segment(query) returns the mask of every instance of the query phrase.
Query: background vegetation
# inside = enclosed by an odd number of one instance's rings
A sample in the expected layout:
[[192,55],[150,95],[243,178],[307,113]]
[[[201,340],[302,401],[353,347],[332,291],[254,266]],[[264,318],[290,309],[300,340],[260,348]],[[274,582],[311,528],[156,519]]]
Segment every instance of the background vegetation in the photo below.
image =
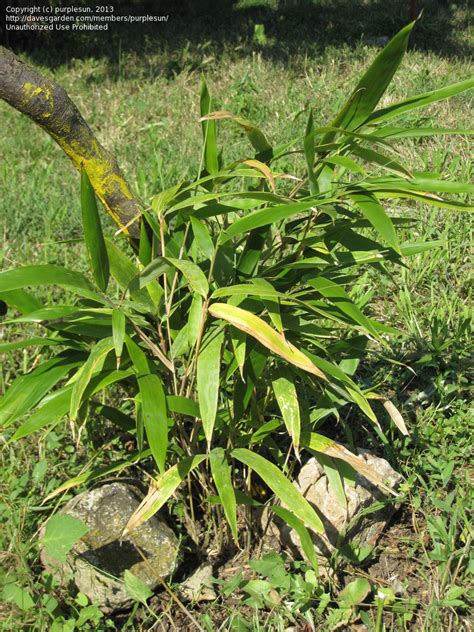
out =
[[[363,69],[376,53],[377,38],[392,35],[407,22],[407,2],[369,2],[249,2],[227,5],[217,17],[192,9],[173,12],[167,24],[161,24],[153,31],[117,32],[108,43],[83,35],[74,45],[54,40],[26,52],[30,59],[64,86],[105,145],[113,152],[143,199],[199,171],[201,131],[198,119],[200,72],[204,72],[217,107],[255,121],[273,142],[302,134],[305,124],[304,108],[313,106],[316,121],[331,118]],[[398,364],[379,361],[368,368],[372,380],[389,375],[395,399],[408,421],[412,436],[406,440],[389,431],[385,444],[364,432],[364,444],[382,455],[406,476],[406,501],[398,515],[397,526],[382,543],[372,558],[393,567],[407,587],[398,608],[386,607],[383,622],[387,629],[466,629],[473,568],[468,558],[473,529],[468,516],[473,499],[468,466],[471,453],[472,414],[468,401],[469,303],[468,263],[471,223],[469,216],[417,206],[418,224],[406,232],[406,240],[443,239],[441,248],[409,259],[410,268],[373,284],[370,272],[359,280],[360,294],[371,293],[379,319],[403,330],[389,354]],[[38,521],[54,506],[39,506],[43,496],[67,477],[76,474],[93,453],[94,437],[76,451],[66,426],[41,438],[2,448],[1,505],[4,587],[3,625],[5,629],[74,629],[110,629],[128,622],[107,622],[97,610],[69,596],[61,613],[48,578],[39,570],[35,534]],[[29,263],[55,263],[86,270],[85,251],[74,241],[82,235],[78,179],[56,145],[30,122],[2,104],[0,111],[3,159],[0,168],[3,267]],[[473,73],[468,47],[472,44],[468,3],[423,2],[425,13],[388,97],[397,99],[461,80]],[[238,615],[227,598],[201,613],[201,624],[220,622],[226,628],[282,629],[291,622],[291,604],[302,598],[296,585],[284,579],[285,570],[274,582],[281,599],[270,609],[268,602],[245,604]],[[405,142],[406,161],[417,168],[434,170],[463,181],[470,180],[469,147],[466,137],[443,137],[427,143],[422,140]],[[455,127],[473,120],[469,93],[432,106],[422,114],[412,114],[414,124]],[[27,351],[5,354],[1,368],[2,389],[10,384],[18,370],[33,367],[39,357]],[[334,629],[336,600],[313,616],[329,629]],[[154,620],[148,612],[130,615],[129,627],[149,626]],[[240,149],[232,129],[220,126],[221,141]],[[360,608],[362,613],[376,614],[376,600]],[[168,606],[162,601],[155,604],[158,617]],[[255,31],[255,24],[264,24],[264,38]],[[251,568],[256,576],[264,576],[265,568]],[[223,595],[232,594],[232,586],[223,586]],[[118,439],[115,448],[125,450]],[[21,585],[23,593],[11,589]]]

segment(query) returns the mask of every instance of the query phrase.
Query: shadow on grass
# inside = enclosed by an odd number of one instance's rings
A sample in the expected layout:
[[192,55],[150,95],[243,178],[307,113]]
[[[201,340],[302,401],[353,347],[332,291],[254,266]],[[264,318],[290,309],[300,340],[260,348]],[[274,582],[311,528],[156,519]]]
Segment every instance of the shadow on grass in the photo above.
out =
[[[114,15],[168,15],[168,21],[141,24],[109,23],[108,31],[44,32],[0,31],[1,40],[14,50],[28,52],[35,62],[53,68],[75,58],[106,58],[114,74],[119,73],[123,54],[152,55],[157,58],[154,74],[171,77],[186,69],[196,70],[211,58],[217,59],[224,53],[233,57],[244,57],[257,50],[267,58],[289,64],[296,57],[321,55],[328,47],[347,46],[352,47],[361,42],[379,45],[410,21],[410,0],[211,0],[191,1],[114,0]],[[462,0],[456,4],[443,0],[415,0],[417,13],[423,9],[423,16],[412,39],[412,47],[445,56],[469,57],[473,52],[460,38],[459,34],[466,30],[469,16],[469,1]],[[60,5],[91,6],[96,4],[83,0],[77,0],[73,3],[68,0]],[[12,0],[9,6],[34,4],[24,0]],[[255,37],[255,25],[263,25],[263,34]],[[57,0],[49,0],[55,7]]]

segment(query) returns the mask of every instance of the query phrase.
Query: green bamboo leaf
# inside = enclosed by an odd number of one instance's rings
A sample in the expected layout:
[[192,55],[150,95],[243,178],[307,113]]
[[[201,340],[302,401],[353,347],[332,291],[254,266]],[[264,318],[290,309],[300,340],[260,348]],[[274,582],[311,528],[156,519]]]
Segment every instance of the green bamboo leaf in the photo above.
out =
[[321,520],[308,502],[301,493],[280,470],[277,466],[263,457],[244,448],[237,448],[232,451],[231,455],[255,471],[283,503],[300,519],[310,528],[318,533],[322,533],[324,530]]
[[209,291],[209,285],[206,277],[200,267],[191,261],[166,257],[165,260],[180,271],[184,276],[192,289],[200,295],[206,298]]
[[303,353],[286,340],[283,336],[271,328],[265,321],[253,314],[247,311],[233,305],[218,303],[214,303],[209,308],[209,313],[216,318],[225,320],[246,333],[255,338],[264,346],[294,365],[326,381],[327,379],[323,372],[319,370],[311,360]]
[[289,434],[292,439],[295,449],[298,449],[300,441],[301,424],[299,403],[296,389],[293,382],[284,377],[280,377],[272,382],[272,387],[286,427]]
[[22,289],[15,289],[17,290],[4,291],[0,291],[0,297],[9,307],[13,307],[22,314],[26,314],[33,311],[40,309],[42,305],[41,301],[36,297]]
[[366,175],[365,170],[357,163],[348,156],[342,155],[335,155],[322,159],[322,162],[332,165],[340,166],[347,170],[364,175]]
[[70,479],[48,494],[44,501],[47,502],[63,492],[80,485],[84,485],[100,478],[109,476],[112,474],[120,472],[134,464],[149,458],[152,451],[148,449],[142,452],[134,452],[122,460],[114,462],[106,466],[98,468],[89,469],[77,476]]
[[341,508],[347,511],[347,500],[344,485],[344,481],[337,460],[334,460],[330,457],[322,453],[316,453],[315,457],[319,463],[323,466],[324,471],[328,480],[329,488],[334,497],[337,501]]
[[196,455],[194,456],[185,458],[162,474],[156,480],[156,484],[152,485],[148,494],[140,505],[131,517],[124,530],[122,537],[129,533],[154,515],[167,501],[191,471],[207,458],[207,455]]
[[33,338],[9,342],[4,343],[0,343],[0,352],[4,352],[27,348],[34,346],[42,347],[49,346],[56,346],[64,343],[59,339],[53,339],[47,338],[33,337]]
[[150,373],[150,366],[148,361],[147,356],[144,352],[134,340],[127,335],[125,335],[125,343],[131,360],[138,375],[139,376],[146,375]]
[[76,379],[71,393],[70,416],[72,420],[76,420],[79,409],[82,403],[84,393],[93,375],[100,371],[108,354],[114,347],[114,343],[112,337],[108,337],[99,341],[92,349],[87,360],[76,374]]
[[[219,192],[208,193],[191,196],[175,204],[168,210],[169,214],[174,213],[179,210],[188,209],[191,207],[196,209],[195,215],[198,217],[209,217],[224,212],[233,212],[236,208],[240,208],[245,204],[245,208],[252,207],[259,203],[261,204],[265,202],[278,203],[286,199],[283,196],[268,192],[254,191],[229,191],[225,192],[217,191]],[[225,205],[217,205],[220,212],[206,214],[209,210],[209,206],[203,206],[206,202],[216,200],[225,201]],[[205,214],[200,216],[199,209]]]
[[165,275],[172,269],[172,267],[165,258],[160,256],[154,259],[140,272],[132,279],[128,286],[131,293],[144,288],[153,282],[158,277]]
[[134,419],[128,415],[124,414],[122,411],[110,406],[93,402],[95,415],[101,415],[113,423],[119,428],[125,432],[130,432],[134,430],[136,426]]
[[214,247],[212,239],[208,230],[204,223],[200,220],[195,217],[191,216],[190,219],[191,225],[193,232],[198,248],[203,255],[207,259],[212,260],[214,253]]
[[329,198],[319,201],[314,199],[306,201],[290,203],[269,207],[252,212],[238,219],[221,234],[220,243],[224,243],[233,237],[260,227],[275,223],[312,208],[321,208],[323,204],[328,204],[332,202],[338,201],[338,198]]
[[245,361],[246,353],[246,334],[239,329],[232,327],[231,326],[230,330],[232,346],[233,346],[234,354],[240,373],[243,379],[243,373]]
[[209,453],[211,471],[215,485],[223,507],[225,515],[230,527],[234,542],[238,544],[237,518],[236,515],[236,500],[234,488],[232,482],[232,478],[231,467],[227,459],[225,451],[221,448],[216,448]]
[[86,171],[83,167],[81,173],[81,199],[82,219],[85,242],[87,249],[92,273],[98,287],[104,292],[106,291],[109,279],[109,262],[96,201],[95,193]]
[[319,192],[318,181],[314,171],[315,155],[315,135],[313,119],[313,110],[310,108],[304,141],[304,151],[309,182],[310,184],[310,192],[314,195]]
[[115,280],[122,291],[130,290],[130,297],[135,301],[149,310],[154,313],[155,311],[155,306],[146,288],[141,289],[133,287],[129,287],[134,279],[139,275],[139,270],[128,256],[111,241],[106,238],[105,242],[109,259],[110,269],[110,273]]
[[355,304],[341,285],[325,277],[320,276],[310,280],[309,279],[308,284],[315,288],[321,295],[328,299],[340,310],[352,320],[359,325],[368,333],[378,339],[380,339],[380,335],[371,322],[361,311]]
[[37,287],[47,285],[55,285],[66,288],[84,297],[89,298],[97,302],[105,304],[105,300],[98,294],[94,291],[92,286],[88,280],[81,274],[56,265],[45,264],[20,267],[0,272],[0,294],[8,291],[22,289],[26,287]]
[[77,360],[77,356],[73,358],[56,357],[44,363],[29,373],[16,378],[6,392],[0,399],[0,427],[5,428],[9,426],[20,417],[28,412],[62,379],[73,369],[82,365],[82,360]]
[[56,391],[46,400],[41,405],[16,431],[10,440],[12,442],[25,437],[41,429],[46,426],[54,427],[67,413],[70,407],[70,403],[72,386],[67,386]]
[[[405,54],[411,31],[416,22],[412,22],[397,33],[378,55],[357,85],[354,91],[331,125],[335,127],[354,130],[361,126],[370,116],[387,89]],[[330,142],[335,134],[329,134],[324,137],[322,142]]]
[[138,382],[141,399],[141,412],[148,442],[154,458],[160,472],[163,472],[165,468],[167,447],[168,447],[168,420],[166,398],[162,382],[158,375],[152,374],[138,377]]
[[357,145],[353,145],[351,148],[351,153],[357,156],[366,162],[378,165],[389,171],[409,177],[412,177],[411,172],[404,167],[400,163],[390,156],[388,156],[378,151]]
[[281,316],[280,303],[279,297],[273,300],[274,297],[265,297],[264,290],[274,290],[273,286],[265,279],[261,278],[253,278],[251,282],[264,292],[260,296],[274,326],[280,334],[283,334],[283,325]]
[[371,135],[386,139],[399,139],[408,138],[427,137],[443,135],[474,135],[474,129],[454,128],[430,127],[421,127],[409,128],[403,127],[381,126],[373,131]]
[[272,148],[262,131],[254,124],[246,119],[237,116],[227,111],[214,111],[203,118],[208,121],[212,121],[228,119],[233,121],[243,129],[253,147],[258,154],[264,154],[263,158],[271,157]]
[[145,266],[149,264],[152,258],[152,246],[147,230],[147,226],[146,222],[143,217],[140,228],[140,235],[138,256],[141,264]]
[[[202,120],[202,130],[204,146],[204,162],[206,170],[209,174],[216,174],[219,170],[219,163],[217,145],[217,134],[215,121],[206,120]],[[201,117],[206,117],[212,111],[212,101],[204,78],[202,76],[200,95],[200,107]]]
[[318,571],[319,566],[317,557],[315,552],[315,548],[309,532],[302,521],[292,513],[284,508],[279,506],[269,506],[270,510],[274,513],[281,519],[288,524],[289,527],[295,530],[299,537],[302,549],[308,560],[315,570]]
[[370,188],[373,186],[383,187],[385,185],[390,189],[398,189],[409,190],[416,193],[436,193],[434,194],[445,193],[474,194],[474,185],[470,183],[457,181],[443,180],[424,174],[419,175],[416,174],[409,180],[397,178],[384,179],[380,178],[372,178],[368,179],[363,183]]
[[219,377],[220,372],[221,350],[224,338],[223,332],[218,332],[212,330],[200,351],[197,361],[197,390],[204,432],[209,447],[212,438],[213,430],[217,412],[218,398],[220,382]]
[[366,122],[372,124],[381,122],[400,115],[417,108],[424,107],[429,104],[452,97],[463,92],[474,88],[474,78],[470,78],[461,82],[447,86],[441,88],[410,97],[400,102],[390,105],[385,108],[373,112]]
[[244,297],[249,296],[256,296],[264,298],[285,299],[291,300],[291,297],[276,290],[269,284],[264,287],[262,285],[258,285],[253,282],[246,284],[239,284],[227,287],[219,288],[212,293],[211,298],[220,298],[230,296]]
[[193,400],[183,396],[177,396],[167,395],[167,404],[170,411],[192,417],[199,418],[201,417],[199,406],[199,404]]
[[434,194],[426,194],[409,190],[405,190],[395,187],[385,186],[369,185],[365,187],[371,193],[376,194],[378,198],[411,199],[432,206],[460,211],[468,211],[470,212],[474,210],[474,205],[461,202],[456,200],[446,199]]
[[401,254],[398,240],[394,226],[392,222],[379,202],[375,195],[369,192],[360,191],[356,192],[350,192],[348,195],[357,205],[365,216],[380,235],[398,254]]
[[192,300],[187,323],[186,331],[189,345],[191,348],[196,343],[199,333],[203,316],[203,299],[199,294],[195,293]]
[[124,313],[119,309],[114,309],[112,315],[112,329],[115,352],[117,360],[117,370],[119,367],[124,343],[125,335],[126,321]]

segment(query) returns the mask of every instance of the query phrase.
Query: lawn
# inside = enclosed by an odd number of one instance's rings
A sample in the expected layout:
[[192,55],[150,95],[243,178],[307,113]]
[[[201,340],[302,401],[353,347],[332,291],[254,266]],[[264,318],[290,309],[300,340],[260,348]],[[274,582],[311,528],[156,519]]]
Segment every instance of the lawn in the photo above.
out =
[[[395,218],[410,214],[417,221],[403,229],[402,241],[442,240],[437,248],[407,259],[407,266],[378,277],[370,267],[359,276],[353,295],[370,303],[373,317],[400,330],[384,353],[371,355],[361,378],[380,385],[401,411],[411,435],[404,438],[386,419],[381,433],[365,428],[354,410],[353,440],[387,459],[403,476],[400,506],[388,530],[367,559],[348,561],[342,554],[334,559],[335,576],[323,590],[315,589],[309,609],[301,595],[301,583],[312,583],[306,567],[296,560],[282,566],[274,604],[249,598],[229,573],[216,601],[188,607],[205,630],[368,629],[387,630],[470,630],[474,566],[470,551],[472,539],[472,433],[474,426],[469,397],[469,372],[471,321],[470,252],[472,221],[467,213],[393,200],[389,208]],[[315,125],[334,116],[360,75],[377,53],[378,39],[391,36],[408,22],[408,2],[353,1],[283,2],[249,0],[223,5],[216,20],[209,9],[176,9],[168,24],[128,31],[117,28],[108,44],[82,33],[72,47],[59,39],[25,46],[21,56],[64,87],[102,143],[115,155],[131,185],[145,201],[179,181],[198,177],[200,156],[199,89],[204,74],[216,109],[227,110],[257,124],[275,145],[304,133],[308,107],[314,108]],[[79,596],[61,593],[38,563],[37,527],[57,506],[55,501],[42,504],[44,497],[64,480],[79,473],[87,462],[125,449],[121,438],[111,434],[105,446],[92,431],[76,446],[67,422],[11,445],[9,431],[2,435],[0,503],[0,582],[4,585],[0,624],[6,630],[194,629],[187,617],[164,592],[153,597],[146,608],[137,603],[132,611],[111,619]],[[87,262],[82,236],[79,177],[56,144],[28,119],[2,103],[0,109],[2,140],[0,175],[1,268],[36,263],[54,263],[86,272]],[[473,73],[469,3],[426,1],[409,50],[382,105],[468,78]],[[445,180],[471,181],[472,142],[465,134],[406,140],[399,142],[400,161],[414,170],[440,173]],[[472,117],[472,91],[408,114],[403,121],[416,126],[469,127]],[[370,576],[380,594],[396,573],[401,593],[385,601],[374,593],[355,609],[353,628],[345,624],[339,595],[346,578]],[[0,360],[0,393],[11,384],[18,372],[37,366],[39,353],[33,349],[6,352]],[[247,139],[232,125],[219,125],[219,138],[227,163],[249,150]],[[7,341],[33,329],[31,324],[1,328],[0,340]],[[248,552],[240,563],[255,577],[265,577],[264,568],[253,563]],[[302,172],[301,155],[288,156],[288,169]],[[103,213],[105,233],[112,236],[116,229]]]

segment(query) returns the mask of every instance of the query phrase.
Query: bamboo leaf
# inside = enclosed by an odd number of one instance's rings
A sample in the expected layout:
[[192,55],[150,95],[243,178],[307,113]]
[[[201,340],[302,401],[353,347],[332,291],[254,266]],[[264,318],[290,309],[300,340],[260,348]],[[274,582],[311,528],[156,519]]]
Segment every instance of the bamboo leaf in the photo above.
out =
[[321,295],[327,298],[339,309],[352,320],[363,328],[369,334],[380,340],[380,336],[378,332],[374,327],[371,322],[361,311],[355,304],[341,285],[325,277],[320,276],[310,280],[309,279],[308,284],[315,288]]
[[280,377],[272,382],[273,389],[286,427],[296,450],[298,449],[300,441],[301,424],[299,404],[296,389],[293,382],[284,377]]
[[219,120],[230,119],[242,128],[245,132],[250,142],[258,154],[270,154],[272,148],[262,131],[254,124],[246,119],[237,116],[227,111],[214,111],[201,119],[201,120],[214,121]]
[[78,294],[85,297],[101,303],[105,303],[104,299],[94,291],[91,284],[82,274],[68,270],[60,266],[46,264],[42,265],[34,265],[19,267],[14,269],[6,270],[0,272],[0,292],[22,289],[26,287],[37,287],[47,285],[56,285],[61,287],[65,287]]
[[326,381],[327,379],[323,372],[317,368],[311,360],[304,354],[290,343],[280,334],[271,328],[265,321],[253,314],[236,306],[220,303],[214,303],[209,308],[209,313],[216,318],[225,320],[256,339],[264,346],[295,366],[304,370]]
[[303,522],[291,512],[280,506],[269,506],[270,510],[274,513],[281,519],[288,524],[289,527],[295,530],[299,537],[302,549],[308,560],[317,572],[319,566],[317,557],[315,552],[315,548],[310,535]]
[[329,487],[334,497],[337,501],[341,508],[347,511],[347,500],[345,491],[343,478],[337,464],[332,458],[322,453],[316,453],[315,457],[323,467],[325,473],[328,480]]
[[214,247],[212,239],[207,228],[203,222],[195,217],[191,216],[190,219],[191,225],[193,232],[198,248],[203,255],[207,259],[212,260],[214,253]]
[[167,447],[168,447],[168,422],[166,398],[162,382],[158,375],[150,374],[138,377],[138,384],[141,397],[141,412],[148,442],[153,456],[160,472],[163,472],[165,468]]
[[[259,227],[275,223],[307,210],[318,207],[318,201],[313,199],[307,201],[290,203],[269,207],[255,211],[241,217],[228,227],[222,235],[220,242],[224,243],[231,238]],[[334,201],[336,199],[325,199],[324,204]]]
[[304,141],[304,151],[309,182],[310,184],[310,192],[314,195],[319,192],[318,181],[314,171],[315,155],[315,133],[313,119],[313,110],[310,108]]
[[62,341],[59,339],[52,339],[46,338],[34,337],[29,339],[19,340],[10,342],[0,343],[0,352],[4,352],[22,349],[34,346],[42,347],[49,346],[56,346],[62,344]]
[[244,448],[237,448],[232,451],[231,455],[255,471],[282,502],[305,524],[314,531],[321,534],[325,530],[320,519],[314,510],[298,489],[290,482],[277,466],[263,457]]
[[131,259],[109,239],[105,239],[106,246],[109,259],[111,275],[115,280],[122,291],[130,291],[131,298],[145,307],[150,311],[155,312],[155,306],[151,298],[146,289],[137,289],[134,287],[129,288],[133,280],[139,275],[139,271]]
[[276,191],[275,182],[273,174],[270,168],[264,163],[258,160],[253,159],[251,160],[244,160],[243,163],[258,171],[263,174],[263,175],[268,181],[270,185],[271,189],[275,194]]
[[151,454],[151,450],[146,450],[141,453],[137,451],[131,454],[126,458],[117,462],[116,461],[104,467],[89,469],[81,474],[68,480],[46,496],[45,503],[58,495],[74,487],[88,483],[94,480],[120,472],[138,462],[149,458]]
[[382,490],[391,494],[396,495],[394,491],[385,483],[374,469],[367,465],[365,461],[360,457],[355,455],[342,445],[318,433],[303,433],[301,440],[301,444],[311,452],[321,453],[334,458],[343,460],[347,463],[355,470],[364,476],[371,482]]
[[351,153],[357,156],[366,162],[378,165],[389,171],[411,178],[412,176],[411,172],[404,167],[397,161],[391,157],[384,154],[378,151],[357,145],[353,145],[351,148]]
[[197,361],[197,389],[203,427],[206,439],[209,447],[212,438],[213,430],[217,412],[218,398],[220,382],[219,381],[221,350],[224,338],[223,332],[218,333],[212,331],[200,352]]
[[230,527],[234,542],[238,544],[237,518],[236,515],[236,500],[234,488],[232,482],[232,478],[231,467],[227,459],[225,451],[221,448],[216,448],[209,453],[211,471],[218,494],[222,503],[225,515]]
[[25,437],[41,429],[47,425],[54,427],[67,413],[70,407],[70,403],[72,386],[67,386],[56,391],[18,428],[10,440],[12,442]]
[[402,435],[407,436],[410,434],[408,430],[403,417],[400,412],[397,408],[389,399],[384,402],[384,407],[392,420],[397,427],[400,431]]
[[123,347],[125,336],[125,328],[126,322],[124,313],[119,309],[114,309],[112,315],[112,324],[113,340],[117,362],[117,369],[119,368]]
[[123,532],[122,537],[128,534],[154,515],[168,500],[191,471],[208,457],[205,455],[196,455],[194,456],[185,458],[158,477],[145,498],[129,520]]
[[192,289],[200,295],[206,298],[209,291],[209,285],[206,277],[200,267],[191,261],[166,257],[165,260],[179,270],[185,277]]
[[140,235],[138,256],[141,264],[145,266],[149,264],[152,258],[152,246],[151,242],[147,233],[147,225],[144,219],[142,219],[140,230]]
[[30,312],[38,310],[42,307],[41,301],[36,297],[22,289],[18,289],[7,291],[0,290],[0,298],[10,307],[14,307],[22,314],[27,314]]
[[373,112],[366,122],[372,124],[381,122],[400,115],[417,108],[424,107],[429,104],[452,97],[463,92],[474,88],[474,77],[469,79],[434,90],[410,97],[408,99],[395,103],[384,108]]
[[99,372],[108,354],[114,348],[113,337],[108,337],[99,341],[92,349],[87,360],[76,375],[77,378],[74,384],[71,395],[70,414],[72,420],[76,420],[84,393],[91,379],[93,374]]
[[215,121],[211,121],[207,117],[211,111],[212,107],[212,101],[204,77],[201,81],[200,100],[200,105],[202,128],[204,147],[204,162],[206,170],[209,174],[216,174],[219,170],[219,165],[217,145],[217,134]]
[[5,428],[9,426],[20,417],[28,412],[62,379],[74,368],[81,366],[82,360],[64,358],[59,356],[44,363],[29,373],[16,378],[4,395],[0,399],[0,427]]
[[[411,31],[416,22],[412,22],[396,34],[392,39],[377,56],[374,61],[358,83],[354,91],[331,125],[350,130],[354,130],[361,126],[370,116],[385,92],[400,64],[406,51]],[[329,134],[323,138],[323,142],[330,142],[333,135]]]
[[395,229],[391,220],[373,193],[360,191],[358,192],[349,193],[349,197],[355,202],[365,216],[380,235],[399,255],[400,253],[400,248]]
[[109,279],[109,262],[101,225],[95,194],[86,171],[82,167],[81,174],[81,199],[82,219],[85,242],[87,249],[92,273],[98,287],[104,292],[106,291]]

